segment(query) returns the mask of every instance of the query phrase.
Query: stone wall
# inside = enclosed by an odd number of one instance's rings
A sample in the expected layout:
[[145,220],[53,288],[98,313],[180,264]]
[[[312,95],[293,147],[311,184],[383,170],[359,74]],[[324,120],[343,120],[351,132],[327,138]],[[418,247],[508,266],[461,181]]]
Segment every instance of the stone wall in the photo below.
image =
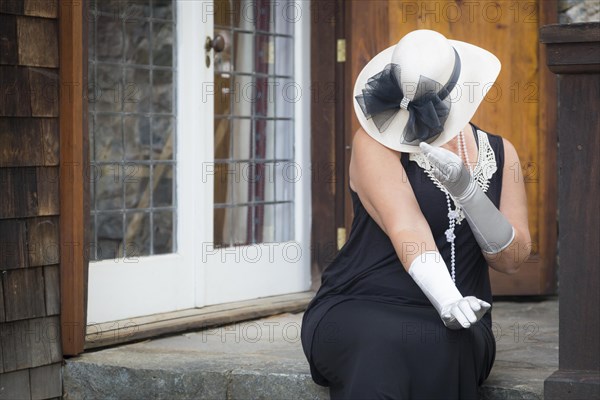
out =
[[559,23],[591,22],[600,21],[600,0],[558,0]]

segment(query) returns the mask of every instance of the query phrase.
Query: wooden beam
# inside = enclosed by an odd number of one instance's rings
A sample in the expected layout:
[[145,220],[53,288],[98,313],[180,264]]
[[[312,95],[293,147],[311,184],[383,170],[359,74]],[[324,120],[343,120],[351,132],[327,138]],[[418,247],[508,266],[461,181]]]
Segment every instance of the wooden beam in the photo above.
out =
[[311,3],[311,85],[313,92],[311,99],[311,148],[312,182],[311,271],[311,288],[316,291],[320,286],[322,272],[338,253],[336,245],[336,218],[335,211],[337,186],[336,161],[336,104],[340,101],[336,91],[336,41],[335,23],[336,0],[324,0]]
[[84,256],[86,222],[89,214],[84,203],[87,194],[85,174],[87,162],[87,106],[84,96],[87,86],[87,29],[86,25],[87,0],[72,2],[60,2],[59,17],[59,43],[60,91],[59,95],[60,125],[60,242],[61,334],[63,355],[76,355],[82,352],[84,348],[86,317],[87,262]]
[[[545,203],[545,207],[539,210],[539,221],[544,221],[540,224],[539,239],[540,256],[544,267],[540,282],[542,284],[541,293],[555,294],[557,290],[558,215],[557,211],[558,205],[558,159],[557,116],[558,106],[556,77],[546,66],[548,59],[547,47],[540,41],[539,46],[539,93],[543,94],[539,98],[539,127],[540,137],[545,139],[539,142],[539,158],[540,162],[539,171],[544,171],[544,175],[540,177],[540,197]],[[558,7],[557,0],[545,0],[539,2],[539,26],[556,23],[558,19]]]
[[137,341],[144,339],[193,330],[205,329],[243,321],[256,319],[281,313],[292,313],[303,312],[316,293],[312,291],[307,291],[243,301],[212,305],[208,306],[133,318],[91,325],[87,329],[85,348],[90,349]]

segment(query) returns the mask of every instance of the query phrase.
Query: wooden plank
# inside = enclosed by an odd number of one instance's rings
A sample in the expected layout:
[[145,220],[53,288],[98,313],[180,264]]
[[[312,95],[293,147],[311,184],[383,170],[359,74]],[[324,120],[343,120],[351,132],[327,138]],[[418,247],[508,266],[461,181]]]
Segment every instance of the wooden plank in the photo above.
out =
[[58,79],[58,74],[56,70],[43,68],[29,68],[31,100],[31,110],[32,116],[41,117],[58,117],[58,108],[59,104],[58,97],[59,86]]
[[28,340],[27,347],[31,353],[31,363],[30,367],[36,367],[62,361],[63,358],[60,347],[60,325],[59,316],[48,317],[25,320],[29,323],[28,329],[28,335],[24,335]]
[[[3,277],[4,273],[3,273],[1,274],[0,275],[0,323],[5,322],[6,320],[5,314],[4,299],[4,292],[3,288],[4,284],[3,281]],[[1,346],[0,348],[0,359],[1,360]],[[3,370],[0,368],[0,374]],[[0,361],[0,366],[1,366],[2,362]]]
[[17,320],[19,321],[6,322],[0,325],[0,342],[2,350],[3,366],[5,372],[14,371],[31,367],[31,353],[29,347],[28,337],[26,333],[29,331],[29,320]]
[[[585,74],[580,73],[586,65],[575,65],[558,69],[561,73],[558,78],[558,108],[557,127],[559,146],[559,236],[560,274],[559,369],[544,381],[544,399],[566,399],[597,398],[600,388],[598,355],[600,351],[600,315],[597,309],[600,298],[598,287],[600,276],[598,266],[600,234],[600,217],[598,213],[600,192],[600,117],[597,111],[598,94],[600,90],[600,71],[593,60],[588,59],[590,70]],[[542,40],[548,47],[557,46],[556,59],[562,59],[564,50],[566,57],[577,59],[576,51],[588,52],[580,46],[583,37],[578,24],[567,24],[560,27],[552,27],[549,31],[542,28]],[[549,58],[547,62],[552,71],[558,71],[553,66],[557,62]],[[593,38],[600,47],[600,38],[596,33]],[[600,28],[600,23],[596,22],[594,28],[597,33]],[[569,41],[573,42],[573,49],[567,49]],[[580,59],[584,60],[586,56],[582,53]],[[572,329],[579,325],[581,329]]]
[[44,217],[42,218],[33,218],[27,220],[27,237],[29,260],[29,267],[36,266],[59,264],[59,217]]
[[34,16],[50,18],[57,18],[58,14],[58,0],[24,0],[24,14],[30,16]]
[[[37,212],[35,215],[43,216],[54,215],[58,215],[60,211],[59,194],[60,184],[59,186],[60,172],[59,167],[36,167],[37,182],[38,204]],[[63,180],[64,183],[67,180]]]
[[5,313],[7,321],[11,321],[45,316],[45,300],[43,270],[42,268],[21,268],[7,271],[4,275],[3,281],[5,300]]
[[60,340],[60,321],[58,316],[47,317],[19,320],[0,324],[0,340],[2,351],[4,371],[12,371],[45,365],[62,361],[61,345]]
[[344,183],[345,203],[345,224],[347,236],[350,232],[353,217],[355,217],[348,185],[349,178],[347,173],[350,161],[352,139],[360,125],[354,111],[354,101],[353,92],[355,80],[362,69],[375,55],[398,40],[393,37],[396,33],[390,25],[390,16],[397,4],[386,1],[351,2],[345,2],[346,11],[343,15],[345,28],[344,36],[347,40],[347,60],[345,64],[345,75],[350,79],[345,79],[345,83],[342,107],[342,114],[345,118],[344,129],[345,140],[340,150],[345,152],[343,161],[339,168],[344,169],[344,174],[340,176]]
[[37,211],[37,178],[35,168],[0,168],[0,180],[7,193],[11,193],[11,196],[0,196],[0,219],[7,218],[15,218],[31,216],[35,215]]
[[140,340],[146,338],[192,330],[197,330],[247,320],[255,319],[274,314],[288,312],[302,312],[314,296],[315,291],[304,292],[238,302],[234,302],[195,309],[191,309],[142,317],[91,325],[86,328],[86,338],[85,349],[90,349]]
[[31,116],[31,106],[29,84],[29,76],[27,68],[12,66],[0,66],[0,93],[3,93],[0,97],[0,117],[8,116],[10,117]]
[[[193,316],[224,312],[229,312],[233,310],[242,311],[249,307],[262,306],[266,304],[279,306],[280,305],[293,304],[296,302],[303,302],[314,297],[315,292],[310,291],[302,292],[281,295],[271,296],[263,298],[218,304],[207,306],[200,308],[192,308],[173,312],[154,314],[135,318],[136,325],[152,324],[158,322],[174,319]],[[99,328],[103,331],[110,329],[115,324],[115,320],[107,323],[94,324],[92,329],[95,333]],[[125,319],[124,321],[129,321],[133,319]]]
[[0,269],[4,270],[16,268],[23,268],[28,266],[28,259],[26,247],[26,229],[25,222],[21,220],[11,219],[7,220],[0,220]]
[[59,163],[59,143],[60,145],[59,137],[59,126],[58,119],[39,119],[42,126],[41,143],[43,158],[43,165],[48,166],[57,166]]
[[0,13],[14,14],[18,15],[22,15],[24,11],[24,5],[23,1],[15,0],[2,0],[4,1],[0,1]]
[[311,98],[311,158],[313,167],[312,172],[312,201],[311,252],[311,287],[314,291],[319,287],[322,272],[337,253],[336,240],[336,224],[334,208],[336,192],[335,177],[335,156],[336,152],[335,141],[336,116],[335,91],[336,35],[334,22],[335,0],[313,2],[311,9],[311,86],[316,89],[316,95]]
[[0,123],[0,167],[51,166],[57,165],[59,161],[59,142],[58,119],[54,118],[1,118]]
[[59,149],[58,148],[59,140],[58,119],[34,118],[2,118],[0,121],[0,167],[18,167],[33,166],[54,165],[58,164]]
[[545,24],[540,29],[541,43],[565,43],[598,42],[600,39],[600,32],[598,28],[597,22],[592,22],[572,24],[567,28],[566,28],[565,24],[556,24],[556,18],[553,20],[547,20]]
[[548,65],[553,73],[596,73],[600,68],[600,45],[597,43],[575,43],[571,44],[565,43],[548,43],[547,49],[548,51]]
[[62,394],[62,378],[61,373],[62,363],[55,363],[52,364],[30,369],[31,396],[31,400],[43,400],[55,397],[60,397]]
[[60,276],[59,265],[44,266],[44,280],[45,292],[46,314],[48,316],[56,315],[60,314]]
[[[60,124],[60,206],[62,211],[60,221],[60,243],[79,244],[78,246],[61,246],[60,280],[61,298],[62,349],[65,355],[76,355],[83,351],[85,338],[86,312],[87,262],[84,256],[84,246],[86,223],[90,209],[86,207],[84,192],[89,184],[83,176],[87,161],[86,155],[88,151],[86,139],[88,127],[86,117],[87,105],[80,93],[82,87],[87,87],[87,2],[64,2],[59,9],[60,81],[73,83],[61,89],[59,101],[61,113]],[[75,325],[82,329],[72,329]]]
[[[545,94],[539,98],[539,130],[541,139],[539,149],[539,185],[540,197],[546,204],[542,207],[538,207],[540,224],[539,237],[539,243],[540,265],[542,265],[541,276],[542,293],[557,293],[557,260],[558,214],[557,210],[558,194],[558,179],[557,175],[558,167],[557,153],[558,149],[558,141],[556,128],[557,122],[557,84],[556,77],[547,67],[547,48],[540,40],[539,47],[539,63],[540,67],[539,92]],[[539,2],[540,12],[540,26],[556,23],[558,19],[557,10],[557,0],[547,0]]]
[[0,167],[9,167],[39,165],[42,160],[42,153],[39,145],[39,139],[41,128],[40,120],[26,118],[1,118],[0,123]]
[[[2,349],[2,341],[0,337],[0,377],[4,372],[4,357]],[[2,329],[0,327],[0,333],[2,333]],[[1,284],[0,287],[2,286]],[[0,325],[2,325],[1,323]]]
[[[560,104],[558,117],[559,153],[560,166],[559,175],[559,211],[560,298],[561,310],[570,310],[560,316],[560,369],[587,370],[598,370],[600,320],[597,306],[600,302],[600,293],[597,288],[600,277],[598,262],[600,255],[600,232],[598,228],[600,224],[600,162],[598,156],[600,152],[600,118],[597,111],[598,93],[600,93],[600,69],[594,74],[566,74],[559,77]],[[583,324],[583,329],[572,329],[579,324]]]
[[0,64],[16,65],[18,62],[17,40],[16,33],[16,16],[10,15],[0,14]]
[[8,373],[0,374],[0,387],[3,389],[0,393],[0,400],[29,399],[30,397],[30,389],[29,372],[26,368],[25,370],[16,371]]
[[47,67],[58,68],[58,44],[57,21],[49,19],[24,17],[17,17],[17,24],[18,56],[20,65]]

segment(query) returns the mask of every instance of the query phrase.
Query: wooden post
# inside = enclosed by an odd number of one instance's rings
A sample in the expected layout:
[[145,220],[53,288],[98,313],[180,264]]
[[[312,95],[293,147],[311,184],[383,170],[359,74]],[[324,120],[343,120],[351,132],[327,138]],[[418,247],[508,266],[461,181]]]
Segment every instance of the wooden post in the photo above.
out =
[[87,93],[87,29],[84,24],[86,20],[86,0],[59,2],[59,39],[60,85],[59,103],[60,111],[60,240],[61,335],[63,355],[75,355],[81,353],[84,347],[86,320],[87,260],[84,254],[86,246],[86,229],[88,225],[88,208],[84,205],[89,204],[86,178],[88,150],[87,125],[87,106],[85,94]]
[[559,369],[546,379],[544,387],[544,399],[565,399],[600,398],[600,315],[597,308],[600,303],[600,271],[598,264],[600,257],[600,236],[599,232],[600,220],[600,119],[598,111],[598,95],[600,91],[600,23],[565,24],[545,25],[540,31],[541,42],[547,45],[547,63],[550,70],[558,75],[558,120],[557,124],[559,147],[559,258]]

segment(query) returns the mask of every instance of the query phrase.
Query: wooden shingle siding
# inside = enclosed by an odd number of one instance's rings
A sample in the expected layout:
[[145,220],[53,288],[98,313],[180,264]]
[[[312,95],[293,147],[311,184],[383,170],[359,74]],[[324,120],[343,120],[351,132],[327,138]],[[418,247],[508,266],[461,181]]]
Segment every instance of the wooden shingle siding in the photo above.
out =
[[63,359],[61,338],[60,289],[59,179],[60,175],[59,84],[58,0],[0,0],[0,188],[2,192],[0,199],[0,400],[23,398],[37,400],[60,398],[62,390],[61,368]]
[[58,217],[46,217],[42,218],[33,218],[27,220],[27,244],[29,259],[29,267],[56,264],[59,262],[59,245],[58,241],[59,233],[59,226]]
[[[6,270],[16,268],[28,267],[28,260],[26,248],[26,228],[25,221],[10,219],[4,220],[0,219],[0,270],[2,270],[4,275]],[[0,168],[0,173],[3,171]],[[5,197],[9,196],[1,196]]]
[[[2,277],[4,274],[4,270],[0,275],[0,323],[5,322],[6,319],[5,316],[4,295],[3,290]],[[0,367],[2,363],[1,361],[2,359],[2,353],[0,348]],[[1,367],[0,369],[0,373],[2,371]]]
[[0,341],[2,346],[3,370],[6,372],[46,365],[61,361],[62,357],[59,333],[60,325],[60,321],[58,316],[47,317],[21,320],[3,323],[0,327]]
[[19,65],[47,67],[58,67],[58,48],[57,21],[53,20],[24,17],[17,17],[17,29]]
[[59,0],[24,0],[24,6],[23,11],[24,15],[51,18],[58,18],[58,5]]
[[5,315],[7,321],[39,317],[45,316],[45,301],[43,268],[25,268],[6,271],[3,277],[3,290],[6,301],[5,304]]
[[23,15],[24,13],[24,1],[20,0],[2,0],[0,3],[0,13]]
[[60,286],[59,265],[52,265],[50,266],[45,266],[44,269],[45,294],[46,314],[48,316],[56,315],[60,314],[60,292],[59,290]]
[[2,118],[0,121],[0,167],[52,166],[57,166],[59,159],[59,139],[58,122],[56,118],[37,118],[33,119],[11,118]]
[[0,218],[17,218],[37,215],[37,179],[36,168],[31,167],[25,168],[8,168],[0,169],[0,185],[3,185],[4,191],[8,195],[0,197]]
[[31,115],[38,117],[58,117],[59,101],[59,88],[57,71],[53,69],[43,68],[29,68],[30,89]]
[[19,371],[5,373],[0,375],[0,385],[3,389],[0,399],[20,399],[29,398],[30,389],[29,374],[29,370],[21,370]]
[[14,65],[18,63],[17,43],[13,40],[16,36],[16,17],[12,15],[6,15],[0,14],[0,64],[5,64]]
[[3,96],[0,96],[0,117],[26,117],[31,116],[31,103],[29,77],[29,69],[24,67],[12,66],[0,66],[0,92]]
[[30,369],[31,397],[32,400],[38,400],[47,399],[55,397],[60,397],[62,394],[62,388],[60,384],[61,380],[61,362],[49,365]]
[[38,199],[38,207],[36,215],[40,216],[55,215],[59,214],[59,167],[37,167],[36,170]]

